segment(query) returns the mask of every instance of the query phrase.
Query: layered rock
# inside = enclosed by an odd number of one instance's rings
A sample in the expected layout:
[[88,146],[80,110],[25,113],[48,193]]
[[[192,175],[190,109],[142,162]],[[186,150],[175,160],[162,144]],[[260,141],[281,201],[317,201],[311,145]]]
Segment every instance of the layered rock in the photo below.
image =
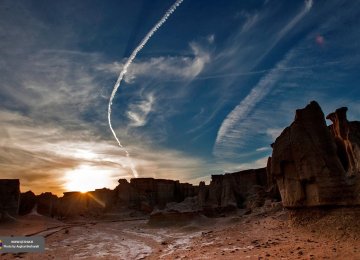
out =
[[[266,187],[266,180],[267,176],[266,172],[266,168],[261,168],[259,169],[254,169],[241,171],[233,173],[227,173],[224,175],[212,175],[212,179],[208,188],[208,194],[204,187],[201,188],[201,198],[206,197],[206,204],[211,205],[209,206],[243,208],[241,207],[247,206],[245,202],[249,196],[254,195],[254,186]],[[204,204],[204,201],[200,202]]]
[[145,178],[136,178],[130,180],[130,184],[126,179],[119,179],[119,185],[115,188],[115,192],[117,200],[116,204],[120,207],[127,207],[140,210],[147,212],[151,212],[156,207],[161,209],[164,208],[167,203],[172,202],[181,202],[187,197],[196,196],[198,191],[193,185],[186,183],[180,183],[177,181],[163,179]]
[[349,176],[353,176],[360,173],[360,122],[355,121],[350,123],[347,119],[346,114],[347,110],[346,106],[338,109],[334,112],[329,114],[326,118],[331,120],[334,123],[329,127],[332,134],[334,136],[337,147],[337,153],[340,160],[345,170]]
[[19,179],[0,179],[0,221],[9,218],[13,218],[17,216],[18,214],[19,209],[20,189],[20,184]]
[[[325,121],[324,115],[318,103],[314,101],[303,109],[296,110],[294,122],[282,132],[273,145],[273,151],[271,161],[269,164],[268,181],[274,180],[280,192],[283,205],[287,207],[295,207],[329,205],[356,205],[360,203],[359,190],[359,178],[348,178],[351,176],[359,175],[356,169],[356,163],[351,163],[350,155],[354,157],[358,148],[354,141],[358,136],[357,123],[347,123],[346,116],[344,116],[344,109],[341,109],[334,114],[328,116],[334,121],[334,125],[328,128]],[[349,125],[356,125],[350,128]],[[348,148],[352,146],[352,150]]]

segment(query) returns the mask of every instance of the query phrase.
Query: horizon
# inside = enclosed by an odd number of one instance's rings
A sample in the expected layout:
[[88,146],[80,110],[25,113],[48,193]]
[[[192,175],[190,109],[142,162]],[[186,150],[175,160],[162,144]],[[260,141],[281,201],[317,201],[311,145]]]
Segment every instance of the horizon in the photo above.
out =
[[119,147],[110,130],[107,119],[108,103],[116,81],[134,50],[175,1],[94,1],[90,3],[66,1],[54,2],[32,1],[1,1],[0,6],[0,53],[2,57],[0,64],[1,87],[0,92],[0,178],[20,179],[22,192],[30,190],[37,194],[44,192],[59,194],[75,189],[103,188],[114,189],[119,178],[134,178],[132,165],[141,178],[173,179],[194,184],[204,181],[209,182],[211,175],[263,167],[272,151],[270,145],[285,127],[291,123],[296,109],[304,107],[312,100],[317,100],[325,115],[340,107],[347,106],[349,120],[360,119],[358,68],[360,64],[357,29],[360,25],[360,11],[353,1],[328,1],[324,4],[315,0],[283,1],[260,0],[252,1],[228,1],[219,5],[217,1],[195,2],[184,0],[146,43],[130,65],[113,100],[112,113],[112,125],[123,147]]

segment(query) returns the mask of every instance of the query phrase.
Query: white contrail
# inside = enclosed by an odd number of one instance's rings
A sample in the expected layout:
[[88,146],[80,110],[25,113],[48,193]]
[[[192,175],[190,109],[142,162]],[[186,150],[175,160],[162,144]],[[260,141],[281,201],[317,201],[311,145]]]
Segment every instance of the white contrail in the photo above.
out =
[[313,0],[305,0],[304,3],[304,7],[285,27],[281,29],[271,46],[269,47],[265,53],[263,53],[259,60],[262,60],[281,40],[301,19],[310,11],[313,5]]
[[[135,49],[131,54],[121,71],[112,91],[108,106],[108,120],[109,126],[119,146],[124,149],[127,157],[130,157],[129,153],[121,144],[112,126],[111,121],[112,103],[115,95],[126,73],[128,68],[136,57],[138,53],[139,53],[149,40],[154,34],[166,21],[169,17],[184,0],[177,0],[166,12],[162,18],[158,21],[146,35]],[[139,176],[131,160],[130,161],[130,167],[135,178]]]
[[[218,131],[213,151],[214,155],[218,154],[219,146],[229,146],[230,141],[231,142],[236,145],[238,141],[236,138],[239,132],[237,124],[243,120],[264,97],[269,94],[273,86],[276,82],[280,72],[286,69],[286,64],[291,57],[291,52],[281,61],[264,77],[258,83],[250,92],[226,117],[222,123]],[[278,36],[275,41],[262,57],[268,54],[283,37],[287,33],[309,12],[313,4],[313,0],[305,0],[304,8],[278,33]],[[262,70],[261,74],[267,70]]]

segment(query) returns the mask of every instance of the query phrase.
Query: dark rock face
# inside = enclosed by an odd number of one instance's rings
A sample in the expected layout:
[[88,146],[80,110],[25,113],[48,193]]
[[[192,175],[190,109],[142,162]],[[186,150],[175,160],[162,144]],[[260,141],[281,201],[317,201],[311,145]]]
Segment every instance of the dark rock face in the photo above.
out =
[[[200,196],[209,198],[205,201],[208,205],[220,207],[228,207],[241,208],[245,206],[245,201],[249,195],[253,194],[253,186],[259,186],[266,187],[266,180],[267,176],[266,172],[266,168],[259,168],[261,169],[246,170],[233,173],[228,173],[224,175],[212,175],[212,179],[210,184],[208,188],[208,196],[205,189],[205,194]],[[202,188],[203,194],[204,192],[204,188]]]
[[115,195],[117,199],[116,203],[118,207],[127,207],[144,211],[145,212],[151,212],[156,207],[162,209],[170,202],[180,202],[189,196],[195,196],[198,190],[193,185],[186,183],[180,183],[177,181],[163,179],[143,178],[130,179],[130,183],[125,179],[120,179],[119,184],[115,189]]
[[[269,164],[268,181],[275,181],[280,193],[284,207],[295,207],[329,205],[352,205],[360,203],[359,192],[359,178],[350,178],[347,176],[359,176],[359,172],[356,168],[356,163],[351,163],[350,155],[355,156],[358,148],[354,142],[358,136],[357,128],[358,124],[348,123],[344,114],[344,108],[328,116],[334,121],[334,125],[330,127],[331,132],[325,122],[324,114],[317,102],[313,101],[303,109],[297,110],[294,122],[282,132],[273,145],[273,151],[271,161]],[[344,135],[344,125],[349,128],[345,131],[346,135]],[[347,149],[350,145],[353,150]]]
[[198,203],[200,207],[204,207],[209,198],[209,188],[210,187],[206,186],[205,182],[200,182],[199,184],[198,199]]
[[57,213],[58,201],[58,197],[50,192],[46,192],[41,194],[36,197],[37,205],[37,212],[42,215],[53,217],[58,214]]
[[19,209],[20,189],[20,184],[19,179],[0,179],[0,221],[9,218],[13,218],[17,216],[18,214]]
[[88,202],[87,203],[88,211],[94,211],[99,213],[102,212],[110,210],[113,206],[115,202],[115,195],[114,191],[106,188],[101,188],[103,189],[97,189],[94,191],[87,192],[86,194]]
[[21,193],[20,198],[19,215],[24,215],[30,213],[35,206],[36,204],[36,196],[32,191],[28,191],[24,193]]
[[51,204],[52,206],[51,216],[57,215],[62,217],[79,216],[94,216],[99,215],[103,213],[113,207],[115,200],[114,191],[109,189],[104,188],[102,189],[98,189],[86,193],[76,192],[65,192],[63,197],[60,198],[53,201],[52,204],[48,203],[48,208]]
[[64,195],[58,200],[57,211],[59,216],[61,217],[65,217],[81,215],[85,215],[87,211],[87,207],[88,203],[87,197],[85,193],[77,192],[64,192]]

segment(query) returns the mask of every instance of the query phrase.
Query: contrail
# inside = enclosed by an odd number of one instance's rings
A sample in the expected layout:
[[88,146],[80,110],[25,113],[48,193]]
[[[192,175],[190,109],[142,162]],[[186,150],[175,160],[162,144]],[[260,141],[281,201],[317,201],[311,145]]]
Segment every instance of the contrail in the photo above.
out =
[[[131,54],[121,71],[112,91],[108,106],[108,121],[110,129],[117,142],[120,147],[124,149],[127,157],[130,157],[129,153],[121,144],[112,126],[111,120],[112,104],[114,97],[126,73],[128,68],[136,57],[137,55],[143,48],[149,40],[154,34],[166,21],[170,16],[183,1],[184,0],[177,0],[166,12],[163,16],[152,28],[146,35],[139,44],[134,50]],[[131,160],[130,161],[130,167],[135,178],[139,176]]]
[[[284,59],[277,64],[275,68],[271,69],[269,73],[259,81],[257,85],[251,89],[250,93],[228,114],[222,123],[218,131],[213,151],[214,155],[218,154],[219,147],[226,145],[227,146],[238,144],[236,139],[239,134],[239,130],[236,128],[238,123],[245,118],[262,99],[267,96],[276,82],[279,76],[279,72],[286,70],[286,63],[290,60],[292,53],[289,53]],[[296,15],[279,33],[275,41],[268,50],[264,53],[260,59],[269,53],[285,35],[311,10],[313,4],[313,0],[305,0],[304,7],[301,12]],[[261,73],[266,72],[264,69]]]

